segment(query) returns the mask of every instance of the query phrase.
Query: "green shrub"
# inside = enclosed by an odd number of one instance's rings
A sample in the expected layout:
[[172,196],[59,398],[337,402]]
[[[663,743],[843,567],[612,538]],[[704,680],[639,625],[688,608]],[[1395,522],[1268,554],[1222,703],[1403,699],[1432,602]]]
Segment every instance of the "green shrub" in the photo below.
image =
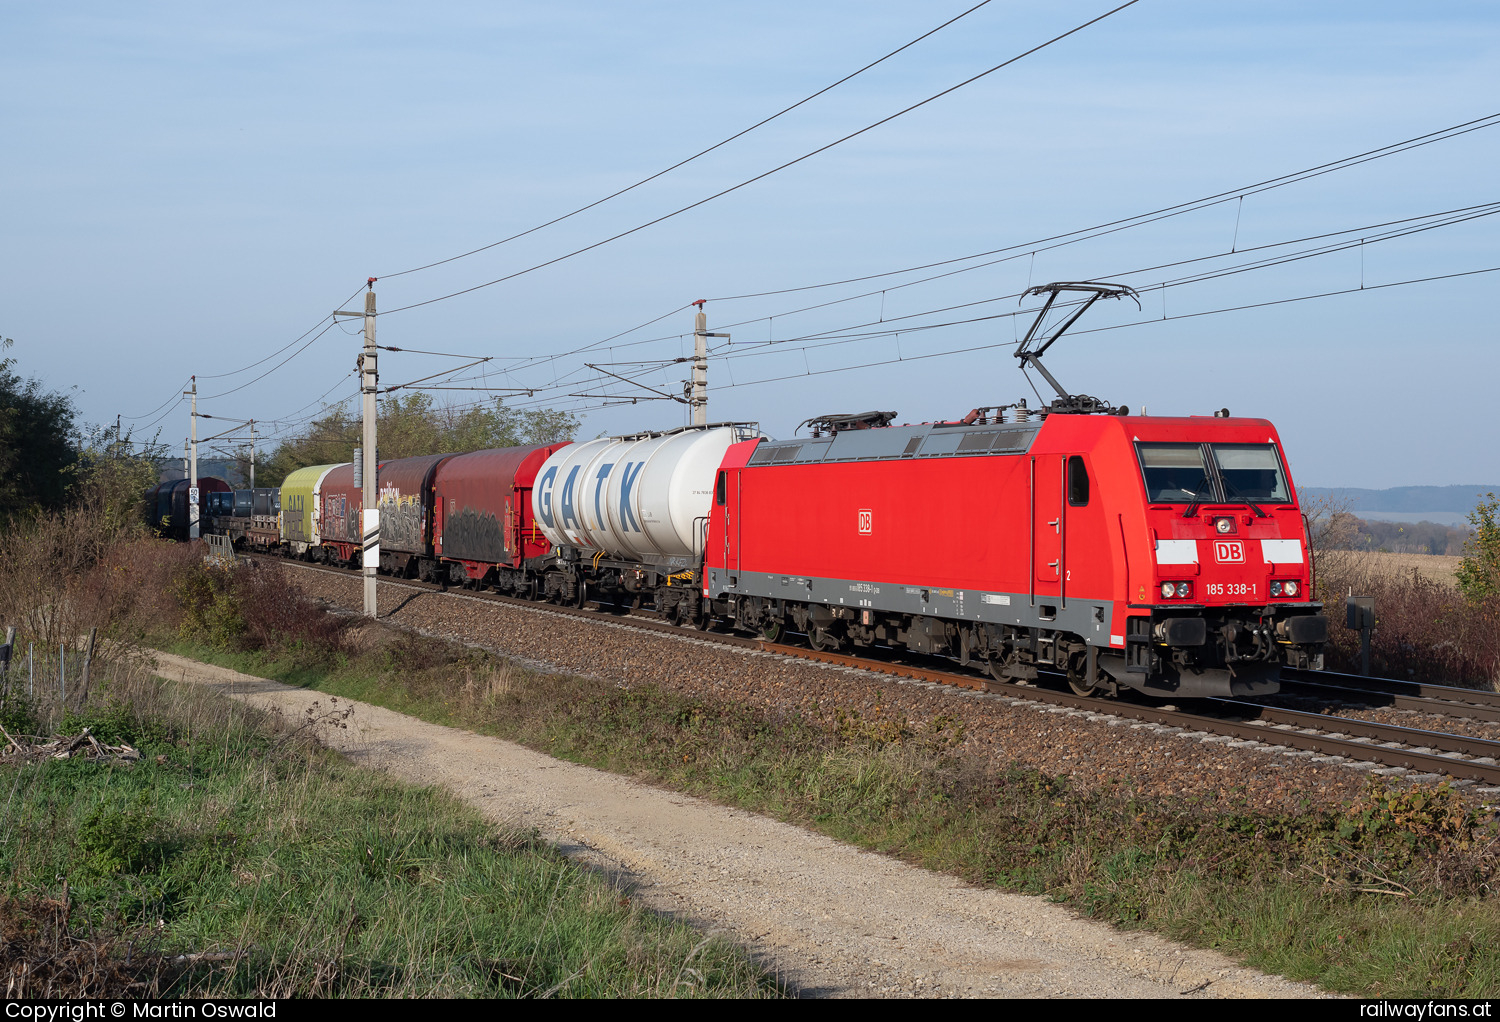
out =
[[183,637],[202,639],[216,645],[232,648],[239,637],[245,632],[246,626],[239,599],[232,581],[232,572],[203,561],[195,561],[181,568],[172,578],[171,591],[182,612],[181,632]]
[[158,825],[156,818],[145,805],[139,801],[128,806],[102,805],[91,812],[77,830],[77,839],[86,867],[106,875],[139,872],[155,858],[153,845],[149,840]]
[[1479,603],[1500,596],[1500,499],[1491,491],[1485,500],[1480,501],[1468,517],[1475,531],[1466,548],[1466,554],[1455,572],[1458,588],[1470,602]]

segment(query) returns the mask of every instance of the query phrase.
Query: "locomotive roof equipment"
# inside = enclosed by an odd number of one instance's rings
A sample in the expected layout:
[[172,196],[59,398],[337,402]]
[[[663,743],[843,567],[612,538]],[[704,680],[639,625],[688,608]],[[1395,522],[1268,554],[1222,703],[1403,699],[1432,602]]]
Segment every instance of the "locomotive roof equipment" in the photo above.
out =
[[[1128,414],[1128,407],[1113,407],[1103,400],[1085,394],[1071,395],[1041,363],[1040,357],[1052,345],[1099,299],[1129,297],[1140,307],[1138,292],[1126,285],[1091,282],[1055,282],[1028,288],[1021,298],[1044,294],[1049,297],[1015,352],[1024,374],[1028,366],[1036,369],[1059,395],[1043,413],[1102,414]],[[1044,334],[1045,339],[1038,339],[1043,334],[1042,326],[1056,303],[1059,295],[1065,292],[1075,292],[1088,295],[1063,321]]]

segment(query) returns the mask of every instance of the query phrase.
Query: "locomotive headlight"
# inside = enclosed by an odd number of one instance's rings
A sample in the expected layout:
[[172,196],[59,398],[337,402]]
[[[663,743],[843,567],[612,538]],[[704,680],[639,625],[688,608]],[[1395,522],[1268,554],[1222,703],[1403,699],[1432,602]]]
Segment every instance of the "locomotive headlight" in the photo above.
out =
[[1286,596],[1292,597],[1297,595],[1299,587],[1297,581],[1289,580],[1284,583],[1283,587],[1283,591]]
[[1185,581],[1176,583],[1176,595],[1180,598],[1186,598],[1191,596],[1191,583]]
[[1269,587],[1270,595],[1273,597],[1280,597],[1283,592],[1283,584],[1279,581],[1272,581]]
[[1161,586],[1161,593],[1162,597],[1168,599],[1173,598],[1176,594],[1175,584],[1171,582],[1164,582]]
[[1215,526],[1217,533],[1224,534],[1230,533],[1234,527],[1233,519],[1226,517],[1220,517],[1215,520]]

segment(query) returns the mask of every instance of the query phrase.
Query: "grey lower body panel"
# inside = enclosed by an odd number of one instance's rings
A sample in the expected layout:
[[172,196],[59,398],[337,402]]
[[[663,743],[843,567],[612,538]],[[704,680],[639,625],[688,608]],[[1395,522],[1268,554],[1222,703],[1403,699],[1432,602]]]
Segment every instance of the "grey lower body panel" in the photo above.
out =
[[706,568],[704,584],[710,598],[750,596],[868,609],[883,613],[929,616],[951,620],[1063,631],[1083,638],[1088,644],[1107,648],[1111,645],[1112,605],[1111,601],[1037,596],[1034,606],[1030,594],[917,585],[816,578],[770,573]]

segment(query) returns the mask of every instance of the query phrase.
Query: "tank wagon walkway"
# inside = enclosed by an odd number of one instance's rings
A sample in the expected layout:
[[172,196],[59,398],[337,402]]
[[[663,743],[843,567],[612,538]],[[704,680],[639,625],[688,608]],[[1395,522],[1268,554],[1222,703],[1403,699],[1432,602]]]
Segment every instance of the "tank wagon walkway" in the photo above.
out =
[[[1118,932],[1038,898],[981,889],[775,821],[551,758],[516,744],[422,721],[357,701],[346,730],[332,730],[324,740],[353,759],[413,783],[446,787],[498,824],[537,830],[567,854],[612,873],[649,907],[727,936],[750,948],[804,996],[942,996],[1261,997],[1318,995],[1318,990],[1246,969],[1213,952],[1191,949],[1150,935]],[[235,698],[299,719],[314,702],[326,706],[329,696],[158,652],[159,675],[214,687]]]

